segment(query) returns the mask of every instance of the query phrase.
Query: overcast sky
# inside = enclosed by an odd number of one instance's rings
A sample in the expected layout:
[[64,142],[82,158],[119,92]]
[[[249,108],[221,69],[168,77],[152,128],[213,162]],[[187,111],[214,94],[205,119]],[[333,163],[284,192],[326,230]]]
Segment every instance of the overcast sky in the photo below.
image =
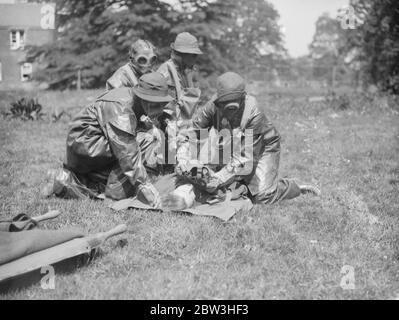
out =
[[315,23],[320,15],[325,12],[329,12],[332,17],[336,17],[336,14],[339,8],[347,6],[350,0],[266,0],[273,4],[280,14],[280,24],[283,28],[284,33],[285,45],[290,55],[294,57],[297,57],[308,53],[308,46],[311,42],[315,31]]

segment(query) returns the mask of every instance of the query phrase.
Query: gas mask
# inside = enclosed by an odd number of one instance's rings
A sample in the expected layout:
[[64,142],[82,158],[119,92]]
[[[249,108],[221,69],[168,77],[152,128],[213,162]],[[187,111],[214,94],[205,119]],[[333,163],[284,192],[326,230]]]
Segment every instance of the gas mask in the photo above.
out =
[[157,122],[158,117],[161,116],[167,103],[163,102],[152,102],[144,100],[143,99],[141,103],[144,111],[148,118],[155,122]]
[[192,69],[196,63],[197,61],[198,55],[196,54],[184,53],[178,52],[173,50],[171,55],[173,60],[180,66],[182,66],[183,69]]
[[232,100],[222,101],[217,101],[217,100],[214,102],[217,109],[220,114],[231,122],[234,120],[239,120],[241,119],[236,119],[241,116],[243,110],[243,106],[245,101],[245,94],[244,92],[241,96],[236,99]]
[[150,42],[140,39],[133,44],[129,52],[130,60],[134,67],[141,75],[148,73],[152,71],[157,61],[157,56],[155,52],[155,48]]

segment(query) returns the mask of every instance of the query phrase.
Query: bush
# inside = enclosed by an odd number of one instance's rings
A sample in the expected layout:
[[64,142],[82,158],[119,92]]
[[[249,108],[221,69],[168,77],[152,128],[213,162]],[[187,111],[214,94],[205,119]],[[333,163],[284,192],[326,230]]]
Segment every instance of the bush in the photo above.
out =
[[21,98],[21,99],[11,103],[11,106],[9,112],[6,112],[4,116],[12,118],[17,118],[25,121],[30,120],[41,120],[44,114],[42,111],[42,105],[38,101],[38,99]]

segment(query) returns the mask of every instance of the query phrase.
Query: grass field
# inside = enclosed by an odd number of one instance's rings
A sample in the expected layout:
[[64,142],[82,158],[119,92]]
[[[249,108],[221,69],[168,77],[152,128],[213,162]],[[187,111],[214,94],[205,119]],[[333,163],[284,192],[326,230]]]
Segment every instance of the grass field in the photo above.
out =
[[[33,122],[0,119],[0,220],[23,212],[32,215],[42,214],[49,209],[59,209],[63,215],[54,221],[43,224],[43,228],[53,229],[74,226],[90,233],[106,230],[115,225],[126,223],[129,230],[125,237],[129,244],[122,249],[113,238],[103,246],[103,255],[87,266],[80,267],[71,273],[56,273],[55,290],[42,290],[39,284],[20,290],[0,295],[0,299],[253,299],[399,299],[399,110],[397,106],[388,107],[385,99],[352,99],[350,107],[344,110],[332,107],[323,102],[309,103],[305,99],[288,97],[270,98],[263,90],[258,90],[258,101],[283,136],[280,174],[316,184],[323,190],[320,198],[306,196],[271,206],[257,205],[252,211],[239,213],[227,223],[211,218],[133,211],[114,212],[104,207],[103,203],[90,200],[78,201],[40,198],[39,190],[43,186],[47,170],[58,167],[64,154],[68,116],[55,123],[46,120]],[[76,92],[42,93],[39,97],[48,112],[56,106],[73,111],[92,100],[99,92],[83,91],[79,97]],[[354,290],[343,290],[340,285],[342,277],[341,270],[346,265],[354,267],[355,285]],[[5,108],[12,95],[1,92],[0,108]]]

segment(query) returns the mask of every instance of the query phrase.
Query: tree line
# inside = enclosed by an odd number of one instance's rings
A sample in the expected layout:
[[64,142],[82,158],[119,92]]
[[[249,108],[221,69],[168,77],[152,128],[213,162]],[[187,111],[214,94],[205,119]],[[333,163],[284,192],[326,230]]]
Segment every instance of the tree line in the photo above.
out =
[[[375,85],[381,90],[395,94],[399,94],[399,1],[395,0],[351,0],[350,5],[353,11],[343,12],[343,16],[338,19],[325,14],[320,17],[316,23],[316,31],[309,49],[313,67],[313,72],[312,76],[318,79],[340,80],[352,77],[356,83],[366,85],[371,84]],[[346,24],[353,23],[352,27]]]
[[28,59],[38,62],[39,68],[35,74],[36,80],[44,81],[53,89],[64,89],[75,85],[77,68],[82,70],[82,85],[86,88],[102,87],[109,76],[120,66],[128,61],[128,53],[130,44],[139,38],[149,40],[158,48],[159,60],[164,61],[169,58],[170,46],[179,32],[188,31],[197,37],[205,54],[200,57],[199,63],[201,72],[204,76],[229,70],[241,71],[254,66],[269,66],[276,60],[281,60],[284,50],[280,28],[277,23],[279,17],[277,11],[269,3],[262,0],[247,1],[243,0],[183,0],[167,2],[158,0],[56,0],[57,39],[54,43],[38,47],[33,45],[28,51]]
[[168,60],[171,45],[178,33],[188,31],[197,37],[205,54],[200,57],[199,66],[204,77],[229,70],[244,73],[254,70],[258,72],[273,73],[286,78],[303,78],[317,80],[339,81],[350,77],[358,83],[377,85],[381,90],[399,93],[399,0],[349,0],[355,16],[355,28],[343,29],[340,20],[323,14],[316,23],[316,31],[307,56],[293,59],[288,56],[279,25],[279,14],[273,5],[264,0],[176,0],[172,1],[148,0],[56,0],[57,39],[54,43],[38,47],[33,45],[28,51],[28,59],[38,62],[38,70],[35,74],[36,80],[46,82],[53,89],[63,89],[75,86],[77,69],[82,69],[82,85],[86,88],[103,87],[106,80],[116,69],[127,61],[129,45],[135,40],[141,38],[151,41],[158,49],[159,61]]

